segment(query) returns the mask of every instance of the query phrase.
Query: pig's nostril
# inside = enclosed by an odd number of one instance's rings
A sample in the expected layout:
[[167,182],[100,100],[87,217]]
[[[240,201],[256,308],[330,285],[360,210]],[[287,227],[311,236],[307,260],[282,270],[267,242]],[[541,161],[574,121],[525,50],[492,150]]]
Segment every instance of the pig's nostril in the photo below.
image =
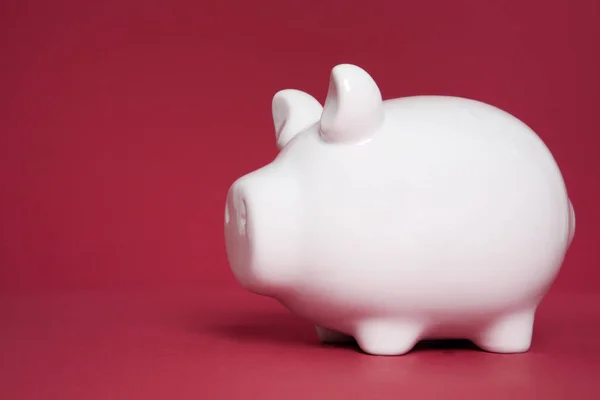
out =
[[237,220],[238,232],[241,236],[246,235],[247,219],[247,213],[246,204],[245,200],[241,200],[238,205],[237,216]]

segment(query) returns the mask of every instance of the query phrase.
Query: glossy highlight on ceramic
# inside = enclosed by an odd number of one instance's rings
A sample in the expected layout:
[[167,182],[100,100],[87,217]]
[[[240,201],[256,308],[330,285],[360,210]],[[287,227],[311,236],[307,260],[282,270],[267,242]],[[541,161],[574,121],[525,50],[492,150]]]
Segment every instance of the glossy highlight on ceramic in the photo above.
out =
[[575,214],[560,171],[549,149],[527,125],[501,109],[475,100],[446,96],[417,96],[385,100],[373,78],[359,66],[341,64],[332,68],[327,96],[323,106],[311,95],[293,88],[280,91],[273,96],[272,111],[278,156],[263,167],[236,180],[228,191],[225,212],[225,242],[231,270],[241,285],[251,292],[275,298],[291,311],[315,322],[318,337],[324,342],[340,342],[354,338],[365,353],[376,355],[403,355],[422,339],[454,338],[469,339],[483,350],[499,353],[520,353],[530,350],[536,309],[556,279],[575,232]]

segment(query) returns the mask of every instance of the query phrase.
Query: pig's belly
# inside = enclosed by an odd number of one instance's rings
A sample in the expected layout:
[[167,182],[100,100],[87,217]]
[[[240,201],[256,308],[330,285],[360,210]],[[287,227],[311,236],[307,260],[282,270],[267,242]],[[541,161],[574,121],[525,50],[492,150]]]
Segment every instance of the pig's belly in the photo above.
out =
[[[569,205],[560,174],[544,149],[540,148],[538,153],[526,157],[512,156],[508,153],[482,151],[460,161],[434,159],[403,158],[398,164],[398,172],[387,177],[384,186],[376,187],[369,181],[355,180],[351,183],[336,179],[340,195],[317,199],[306,207],[307,232],[303,246],[306,262],[292,295],[284,302],[296,312],[312,318],[329,320],[334,316],[346,321],[366,315],[421,314],[450,320],[458,315],[490,313],[537,303],[555,279],[567,248],[569,223]],[[497,166],[507,161],[504,167],[485,170],[483,156],[497,156]],[[427,175],[419,178],[409,172],[428,166]]]

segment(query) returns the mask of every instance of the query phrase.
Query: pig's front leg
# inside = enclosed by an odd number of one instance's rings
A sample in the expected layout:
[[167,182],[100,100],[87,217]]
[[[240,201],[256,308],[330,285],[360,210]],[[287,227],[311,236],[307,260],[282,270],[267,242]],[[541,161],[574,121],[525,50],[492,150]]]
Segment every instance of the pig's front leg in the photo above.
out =
[[335,344],[343,344],[350,343],[354,341],[353,337],[337,331],[331,330],[327,328],[316,326],[316,331],[319,339],[322,343]]
[[409,352],[418,342],[423,331],[420,324],[409,320],[379,319],[373,319],[360,322],[357,327],[356,339],[360,348],[367,354],[387,356],[398,355],[402,355]]

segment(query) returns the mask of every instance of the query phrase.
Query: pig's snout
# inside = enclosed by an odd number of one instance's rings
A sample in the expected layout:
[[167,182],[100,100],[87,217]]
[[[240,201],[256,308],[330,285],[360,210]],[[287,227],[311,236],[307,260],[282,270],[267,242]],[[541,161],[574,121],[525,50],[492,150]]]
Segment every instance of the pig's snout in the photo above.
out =
[[294,255],[297,243],[295,236],[297,229],[297,215],[294,184],[268,169],[263,169],[242,177],[233,184],[228,192],[224,216],[226,249],[231,269],[238,282],[248,290],[264,294],[278,288],[293,270]]
[[569,199],[569,232],[568,245],[570,246],[574,238],[576,225],[576,218],[574,208],[571,201]]
[[227,255],[229,260],[231,269],[238,281],[244,286],[249,286],[251,280],[250,271],[250,265],[252,261],[251,253],[252,243],[249,235],[247,202],[244,196],[243,189],[234,184],[228,193],[225,211],[225,234]]
[[[247,215],[246,202],[244,198],[240,198],[236,199],[232,199],[227,201],[225,212],[225,223],[227,227],[231,224],[232,227],[236,228],[238,236],[243,237],[247,236]],[[231,220],[233,215],[233,222]]]

